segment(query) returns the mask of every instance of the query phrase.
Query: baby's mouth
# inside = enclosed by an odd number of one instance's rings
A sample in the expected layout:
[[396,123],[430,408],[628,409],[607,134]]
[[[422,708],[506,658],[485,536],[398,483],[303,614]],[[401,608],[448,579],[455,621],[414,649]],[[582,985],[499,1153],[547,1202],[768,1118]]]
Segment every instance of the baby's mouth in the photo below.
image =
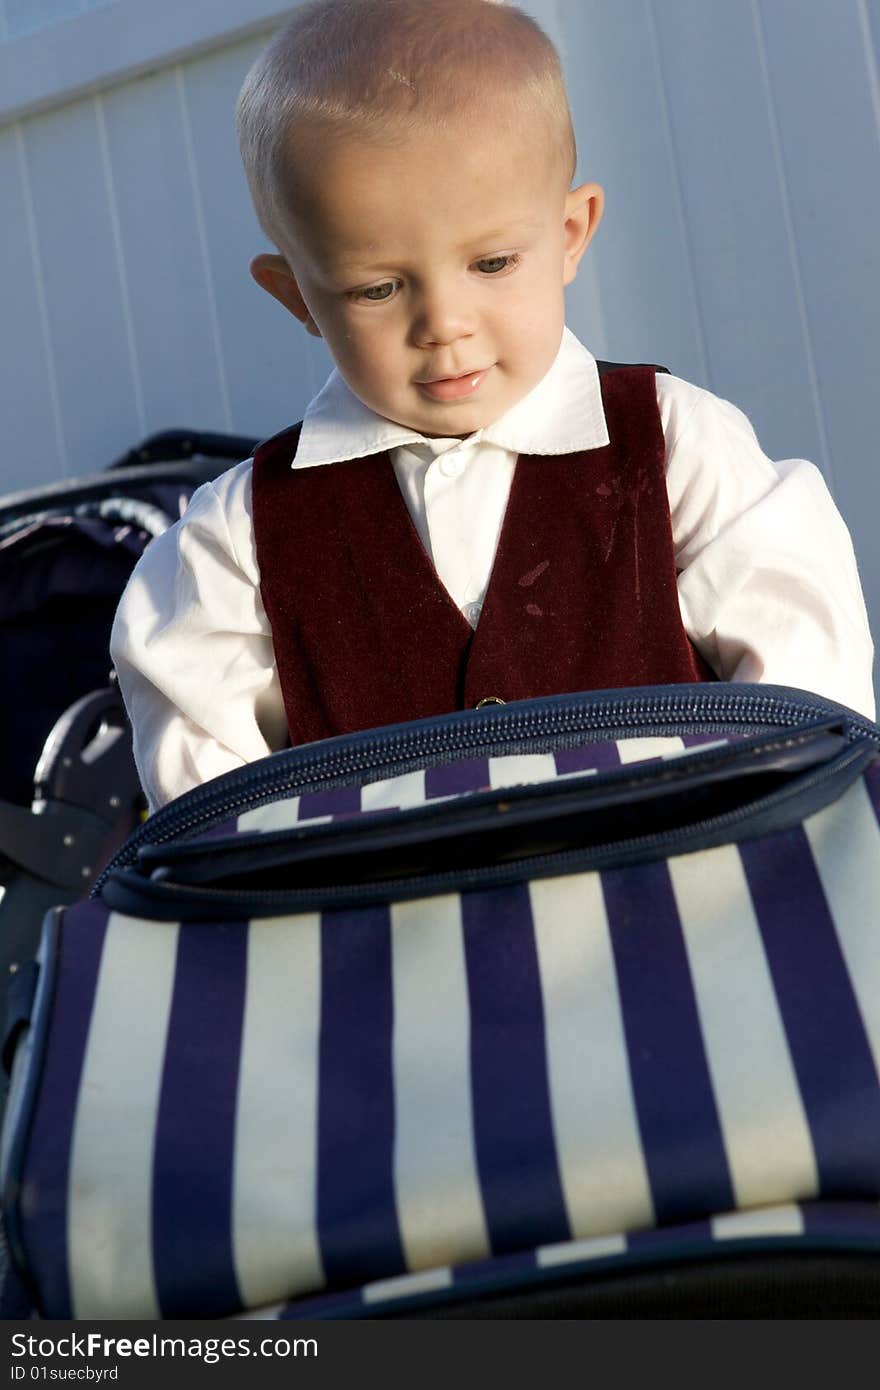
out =
[[416,383],[420,391],[437,401],[449,401],[462,399],[476,393],[492,366],[460,374],[454,377],[442,378]]

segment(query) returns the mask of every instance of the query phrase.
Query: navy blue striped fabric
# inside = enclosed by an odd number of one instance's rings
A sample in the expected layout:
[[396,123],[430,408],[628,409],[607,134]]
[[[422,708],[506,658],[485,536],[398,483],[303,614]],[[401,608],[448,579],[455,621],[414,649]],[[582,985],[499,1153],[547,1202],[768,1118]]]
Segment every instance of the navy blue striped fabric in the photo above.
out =
[[580,772],[595,771],[599,772],[611,770],[622,765],[616,743],[608,742],[579,747],[557,750],[554,755],[558,775],[565,775]]
[[363,1310],[363,1299],[360,1289],[353,1289],[294,1300],[284,1305],[278,1314],[278,1321],[318,1319],[329,1317],[357,1316]]
[[67,1203],[70,1157],[79,1086],[108,916],[107,910],[98,902],[87,902],[67,911],[62,934],[52,1024],[33,1127],[30,1135],[25,1166],[28,1200],[22,1202],[23,1239],[31,1268],[40,1271],[45,1307],[51,1317],[72,1318],[67,1251]]
[[238,817],[221,821],[220,823],[200,831],[191,838],[199,840],[222,839],[235,835],[238,831]]
[[536,946],[527,884],[488,891],[462,894],[461,905],[471,1019],[471,1064],[475,1149],[492,1252],[498,1253],[570,1238],[556,1156],[545,1046],[544,1019]]
[[362,1282],[403,1272],[405,1265],[396,1210],[393,1167],[394,1109],[392,1038],[393,1010],[390,915],[387,907],[324,913],[321,928],[322,979],[319,1069],[317,1226],[327,1285]]
[[157,1293],[163,1317],[192,1316],[194,1308],[203,1307],[208,1317],[243,1306],[234,1272],[231,1225],[235,1113],[246,982],[247,923],[219,922],[181,925],[156,1128],[154,1159],[153,1254]]
[[734,1207],[735,1203],[683,936],[667,867],[663,862],[606,871],[601,878],[616,968],[635,1103],[657,1221],[660,1225]]
[[711,1217],[704,1220],[688,1221],[676,1226],[647,1229],[626,1233],[626,1253],[637,1259],[642,1256],[647,1259],[668,1247],[685,1244],[704,1249],[713,1245]]
[[797,827],[739,845],[740,851],[814,1145],[822,1196],[880,1196],[880,1082],[833,922],[805,832]]
[[334,787],[302,794],[299,801],[298,820],[304,820],[324,816],[339,816],[355,814],[361,810],[361,789],[357,786]]
[[493,1256],[454,1266],[452,1270],[453,1282],[454,1286],[467,1286],[482,1283],[499,1271],[510,1268],[514,1260],[518,1269],[534,1269],[537,1265],[537,1257],[534,1250],[516,1251],[514,1255]]
[[490,789],[489,763],[487,759],[474,759],[458,761],[426,769],[425,776],[425,795],[427,799]]
[[809,1236],[830,1237],[851,1240],[855,1245],[880,1251],[880,1209],[875,1202],[840,1201],[836,1202],[809,1202],[801,1204],[805,1234]]

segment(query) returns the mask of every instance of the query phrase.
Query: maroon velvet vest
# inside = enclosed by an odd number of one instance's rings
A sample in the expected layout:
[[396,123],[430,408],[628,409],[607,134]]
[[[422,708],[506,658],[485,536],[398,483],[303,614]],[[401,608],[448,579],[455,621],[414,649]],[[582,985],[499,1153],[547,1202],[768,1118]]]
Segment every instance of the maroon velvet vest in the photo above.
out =
[[609,372],[600,380],[610,445],[566,456],[519,456],[489,585],[476,631],[471,629],[438,578],[408,514],[387,452],[327,466],[292,469],[300,426],[273,437],[256,451],[253,470],[253,516],[262,596],[269,621],[292,743],[473,707],[489,696],[506,701],[590,689],[688,682],[712,677],[682,629],[665,476],[665,451],[653,368],[631,367]]

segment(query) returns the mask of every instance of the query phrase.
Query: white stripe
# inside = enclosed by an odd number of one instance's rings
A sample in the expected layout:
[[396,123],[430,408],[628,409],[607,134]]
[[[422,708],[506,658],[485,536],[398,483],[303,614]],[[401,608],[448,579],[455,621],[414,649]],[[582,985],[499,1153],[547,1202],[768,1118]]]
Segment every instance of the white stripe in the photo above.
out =
[[425,1292],[434,1291],[451,1287],[453,1282],[451,1269],[447,1268],[424,1270],[417,1274],[398,1276],[362,1286],[362,1295],[364,1303],[373,1304]]
[[619,1234],[567,1242],[541,1247],[536,1250],[536,1262],[539,1268],[563,1265],[585,1260],[601,1259],[626,1253],[626,1238]]
[[401,809],[424,804],[425,800],[425,770],[418,770],[366,785],[361,790],[361,806],[364,811],[397,808]]
[[557,776],[556,762],[552,754],[516,754],[489,758],[489,772],[490,786],[495,789],[555,780]]
[[311,816],[300,816],[301,799],[298,795],[242,813],[238,818],[236,828],[239,833],[248,832],[267,833],[311,825],[329,823],[334,819],[334,815],[326,814]]
[[736,846],[730,845],[669,860],[669,870],[682,926],[706,1052],[737,1206],[749,1207],[789,1198],[810,1197],[818,1190],[818,1177],[811,1137],[742,863]]
[[305,914],[250,922],[248,938],[247,981],[237,1105],[233,1195],[233,1243],[236,1274],[244,1303],[254,1306],[323,1286],[324,1279],[315,1221],[318,1078],[318,1045],[320,1018],[320,914]]
[[611,944],[598,874],[582,874],[532,882],[530,892],[544,1004],[547,1057],[555,1140],[570,1229],[575,1236],[593,1236],[652,1224],[654,1217],[648,1177],[639,1134]]
[[860,778],[837,801],[805,822],[804,826],[834,921],[841,948],[877,1070],[880,1076],[880,932],[877,921],[880,898],[880,829],[864,783]]
[[73,1318],[157,1318],[159,1314],[152,1259],[152,1174],[155,1131],[174,978],[179,925],[138,920],[112,913],[108,923],[86,1049],[73,1135],[69,1189],[68,1235]]
[[712,1237],[717,1240],[732,1239],[755,1236],[767,1236],[802,1235],[804,1230],[803,1216],[799,1208],[793,1204],[724,1214],[713,1218],[711,1224]]
[[298,824],[300,798],[297,795],[246,811],[238,817],[237,826],[238,832],[264,832],[289,828]]
[[664,760],[686,756],[695,756],[705,752],[731,746],[731,738],[722,737],[716,740],[690,746],[683,746],[679,749],[673,749],[667,753],[663,754]]
[[395,1097],[395,1178],[400,1231],[408,1267],[414,1269],[481,1258],[490,1253],[474,1150],[469,1049],[469,1003],[459,899],[455,894],[396,904],[391,908],[394,1018],[393,1053]]
[[616,745],[622,765],[660,757],[664,758],[686,751],[682,738],[675,736],[664,736],[662,737],[637,737],[618,740]]

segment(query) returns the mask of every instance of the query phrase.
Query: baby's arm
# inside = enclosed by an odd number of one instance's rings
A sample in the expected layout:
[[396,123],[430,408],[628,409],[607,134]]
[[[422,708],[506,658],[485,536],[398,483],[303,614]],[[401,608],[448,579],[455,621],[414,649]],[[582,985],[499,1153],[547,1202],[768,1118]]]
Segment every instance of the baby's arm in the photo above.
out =
[[148,546],[131,578],[119,606],[111,638],[111,653],[134,731],[135,761],[151,810],[204,781],[263,756],[286,744],[286,726],[268,624],[260,597],[251,521],[250,464],[244,463],[196,491],[182,520]]
[[723,679],[784,684],[821,693],[873,717],[872,644],[850,536],[817,467],[800,459],[773,464],[761,450],[748,419],[731,404],[678,379],[658,376],[658,394],[667,442],[667,481],[676,551],[682,619],[688,635]]

